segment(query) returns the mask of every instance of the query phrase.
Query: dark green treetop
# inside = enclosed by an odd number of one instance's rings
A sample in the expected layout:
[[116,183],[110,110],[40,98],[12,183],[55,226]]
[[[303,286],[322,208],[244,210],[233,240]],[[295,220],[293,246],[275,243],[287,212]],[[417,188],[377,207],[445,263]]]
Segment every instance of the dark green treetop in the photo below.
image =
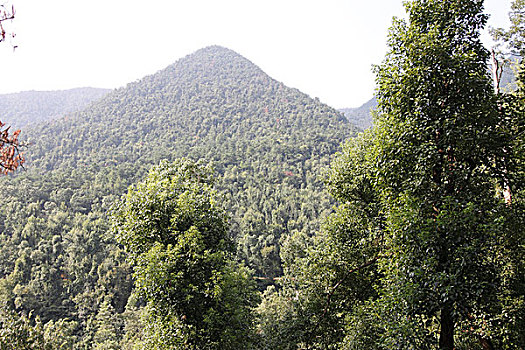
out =
[[385,275],[383,302],[407,317],[401,323],[398,316],[392,318],[389,328],[392,344],[405,338],[416,347],[432,344],[433,331],[424,326],[436,321],[439,326],[439,348],[453,350],[456,338],[463,334],[456,328],[470,326],[481,339],[489,338],[493,331],[484,321],[495,315],[492,307],[499,281],[497,276],[498,266],[495,256],[498,237],[504,230],[501,219],[503,196],[493,184],[502,175],[497,162],[503,155],[505,139],[500,131],[501,119],[486,67],[490,55],[480,42],[480,33],[488,18],[483,12],[483,1],[416,1],[406,2],[409,22],[395,20],[389,36],[390,50],[384,62],[376,68],[379,100],[375,150],[377,158],[375,181],[387,208],[388,246],[392,257],[381,261],[381,269]]

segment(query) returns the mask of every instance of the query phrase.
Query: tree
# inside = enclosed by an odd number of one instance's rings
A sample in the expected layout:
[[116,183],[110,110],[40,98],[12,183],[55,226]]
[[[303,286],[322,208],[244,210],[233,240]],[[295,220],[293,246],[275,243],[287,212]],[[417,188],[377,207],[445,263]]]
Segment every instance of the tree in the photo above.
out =
[[[523,169],[519,160],[511,113],[498,102],[487,68],[489,53],[480,42],[480,32],[488,17],[482,13],[483,0],[412,0],[405,3],[409,21],[394,19],[388,42],[390,49],[383,63],[376,68],[378,108],[374,127],[371,132],[347,143],[333,165],[328,181],[330,192],[341,203],[324,227],[320,251],[312,251],[310,261],[332,260],[332,267],[321,266],[332,286],[320,292],[325,301],[315,316],[319,320],[313,329],[319,329],[327,319],[336,320],[334,332],[342,328],[337,318],[346,320],[345,339],[336,346],[345,348],[396,349],[512,348],[524,345],[508,334],[515,333],[508,324],[520,324],[520,307],[523,303],[519,261],[523,254],[523,209],[514,200],[511,205],[504,197],[507,188],[520,198]],[[313,278],[321,274],[310,268]]]
[[233,244],[228,236],[227,220],[212,188],[212,172],[210,166],[184,159],[180,159],[171,164],[164,162],[152,169],[144,181],[129,189],[128,193],[113,213],[113,228],[120,242],[129,254],[129,259],[134,268],[135,286],[138,294],[146,301],[151,322],[143,345],[147,348],[229,349],[250,348],[253,337],[252,309],[257,301],[255,286],[246,269],[232,261]]
[[496,99],[486,70],[489,54],[480,41],[480,31],[485,25],[487,16],[482,14],[483,0],[459,1],[414,0],[406,3],[409,21],[395,20],[389,36],[389,51],[384,62],[376,68],[378,89],[379,115],[375,131],[376,183],[386,210],[387,242],[390,257],[380,261],[380,269],[384,274],[382,304],[400,313],[389,320],[389,338],[393,345],[402,339],[408,339],[408,344],[428,339],[418,346],[431,346],[433,337],[430,325],[439,324],[439,349],[454,349],[459,326],[490,348],[496,291],[499,287],[497,252],[501,251],[498,241],[506,231],[504,223],[505,209],[502,192],[494,183],[505,183],[499,162],[506,157],[504,153],[506,139],[500,130],[502,124]]
[[96,332],[94,334],[92,346],[94,350],[115,350],[120,349],[119,344],[119,340],[121,337],[120,331],[121,327],[119,317],[111,304],[111,298],[107,295],[106,295],[100,307],[97,315],[95,321]]

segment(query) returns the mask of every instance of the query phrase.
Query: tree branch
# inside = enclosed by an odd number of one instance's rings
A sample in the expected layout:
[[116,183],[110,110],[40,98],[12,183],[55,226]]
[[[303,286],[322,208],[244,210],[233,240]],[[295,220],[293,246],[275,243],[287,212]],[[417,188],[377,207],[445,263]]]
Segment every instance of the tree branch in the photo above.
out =
[[18,137],[20,133],[20,130],[16,130],[15,132],[10,135],[9,132],[10,126],[2,130],[2,128],[6,125],[0,121],[0,174],[6,175],[10,172],[14,172],[19,166],[23,168],[23,164],[25,161],[24,155],[20,152],[19,148],[26,145],[24,144],[20,144]]

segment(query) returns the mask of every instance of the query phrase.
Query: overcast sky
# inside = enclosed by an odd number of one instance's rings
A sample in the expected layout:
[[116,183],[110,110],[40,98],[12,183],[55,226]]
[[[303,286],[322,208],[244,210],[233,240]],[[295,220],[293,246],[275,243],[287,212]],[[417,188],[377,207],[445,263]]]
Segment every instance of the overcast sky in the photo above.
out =
[[[116,88],[164,68],[178,59],[203,47],[216,44],[235,50],[259,66],[272,77],[304,92],[336,108],[357,107],[372,97],[374,90],[374,77],[371,71],[371,65],[380,63],[386,51],[386,35],[393,16],[404,16],[402,0],[151,0],[145,1],[123,0],[13,0],[17,17],[8,28],[16,33],[15,43],[18,47],[14,52],[5,42],[0,49],[1,69],[0,94],[29,90],[55,90],[86,86]],[[511,0],[486,0],[486,12],[491,14],[490,25],[506,27]]]

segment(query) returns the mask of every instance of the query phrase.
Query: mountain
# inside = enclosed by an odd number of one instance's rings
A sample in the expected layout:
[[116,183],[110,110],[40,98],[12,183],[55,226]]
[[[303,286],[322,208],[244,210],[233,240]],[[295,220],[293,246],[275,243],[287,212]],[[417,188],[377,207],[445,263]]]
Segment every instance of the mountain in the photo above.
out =
[[375,97],[365,103],[361,106],[356,108],[351,108],[339,109],[340,112],[343,113],[348,120],[363,130],[372,127],[372,121],[371,110],[377,108],[377,101]]
[[[299,146],[301,142],[319,141],[319,138],[335,138],[335,149],[343,138],[341,129],[350,128],[337,111],[310,98],[296,89],[291,89],[272,79],[246,59],[227,49],[216,47],[209,47],[186,57],[166,69],[116,91],[81,113],[70,116],[68,121],[57,121],[43,129],[38,128],[38,134],[49,134],[32,152],[35,165],[47,169],[53,169],[65,164],[76,166],[78,161],[84,159],[78,153],[91,153],[94,157],[102,156],[97,162],[121,161],[111,158],[111,154],[97,151],[102,147],[117,148],[126,154],[126,162],[144,161],[148,159],[154,162],[176,151],[185,154],[217,160],[223,155],[209,150],[225,146],[231,138],[252,141],[271,136],[271,145],[281,143]],[[60,160],[42,164],[48,160],[42,155],[49,150],[59,148],[71,137],[59,133],[69,134],[71,130],[82,135],[82,141],[75,138],[73,147],[62,147]],[[153,141],[158,154],[155,158],[143,144]],[[249,147],[263,147],[255,142]],[[311,125],[314,129],[308,130]]]
[[[218,186],[232,215],[233,234],[241,239],[249,232],[252,237],[247,241],[269,239],[264,245],[278,261],[278,241],[284,232],[316,228],[319,214],[330,208],[330,199],[322,192],[321,168],[328,165],[330,155],[337,151],[341,142],[353,134],[354,128],[340,113],[314,99],[271,78],[251,62],[233,51],[216,46],[197,51],[163,70],[105,96],[86,110],[27,133],[36,141],[29,154],[28,167],[48,171],[63,169],[86,169],[86,173],[133,167],[136,171],[134,177],[124,180],[128,184],[140,178],[147,168],[163,159],[173,159],[179,157],[202,158],[214,162],[219,179]],[[263,271],[264,257],[259,256],[256,270]],[[250,247],[246,247],[246,260],[252,260]],[[278,273],[279,268],[273,267],[271,275]],[[93,206],[85,204],[86,212]]]
[[60,118],[69,113],[79,111],[83,109],[92,102],[99,99],[111,91],[107,89],[93,88],[76,88],[76,89],[53,91],[28,91],[17,93],[0,95],[0,120],[14,128],[24,128],[28,125]]
[[21,312],[32,311],[45,321],[74,320],[76,340],[89,343],[95,329],[92,325],[100,310],[100,306],[108,297],[116,315],[124,311],[132,286],[130,270],[125,261],[125,254],[108,232],[107,212],[130,185],[143,178],[147,170],[161,160],[185,157],[213,162],[216,172],[216,188],[230,217],[231,234],[238,243],[238,257],[254,270],[262,288],[281,274],[280,242],[291,234],[301,231],[310,235],[319,229],[321,218],[330,212],[334,203],[323,190],[323,174],[341,142],[355,134],[356,128],[339,112],[299,91],[274,80],[246,58],[226,48],[213,45],[188,55],[167,68],[112,92],[80,111],[42,125],[28,126],[23,132],[32,144],[27,150],[26,172],[0,179],[0,200],[3,204],[0,209],[0,296],[11,308]]

